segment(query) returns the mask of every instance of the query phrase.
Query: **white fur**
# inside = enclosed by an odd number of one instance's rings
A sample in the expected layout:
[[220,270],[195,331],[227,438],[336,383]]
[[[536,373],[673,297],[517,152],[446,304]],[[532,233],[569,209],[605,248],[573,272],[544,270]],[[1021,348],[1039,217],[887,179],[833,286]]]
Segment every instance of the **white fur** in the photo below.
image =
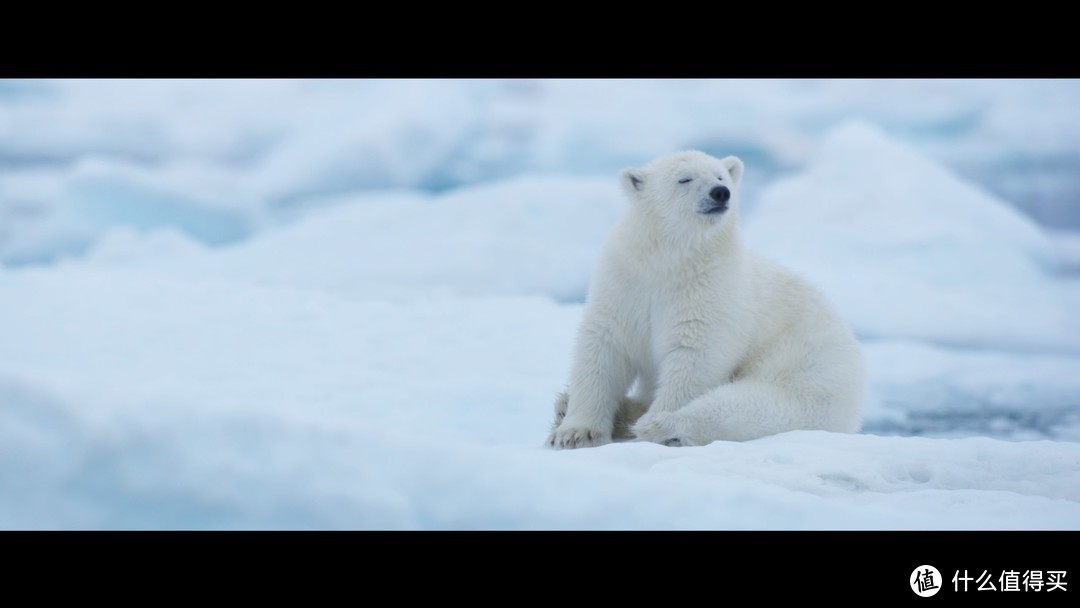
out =
[[[717,440],[746,440],[790,430],[809,429],[850,432],[857,430],[866,377],[862,354],[850,330],[817,290],[784,268],[743,248],[738,227],[738,188],[744,164],[735,156],[717,159],[696,150],[661,157],[643,168],[623,170],[619,179],[632,204],[630,212],[616,226],[601,255],[590,286],[583,320],[579,328],[567,390],[556,399],[556,419],[547,443],[556,448],[596,446],[624,437],[673,445],[702,445]],[[732,193],[725,212],[705,215],[711,188],[723,184]]]

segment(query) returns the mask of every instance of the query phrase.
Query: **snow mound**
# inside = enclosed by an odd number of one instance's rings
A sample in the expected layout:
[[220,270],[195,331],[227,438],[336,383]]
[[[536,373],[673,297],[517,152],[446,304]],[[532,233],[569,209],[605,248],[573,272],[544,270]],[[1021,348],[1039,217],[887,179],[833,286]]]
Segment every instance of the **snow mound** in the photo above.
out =
[[[583,301],[593,264],[608,231],[626,207],[613,179],[530,176],[461,189],[435,196],[398,192],[339,196],[304,202],[308,212],[303,218],[238,245],[213,251],[213,255],[181,256],[163,262],[156,267],[189,276],[214,276],[278,285],[327,290],[356,297],[397,300],[418,297],[545,295],[560,301]],[[147,255],[160,258],[160,247],[149,242]],[[92,253],[88,262],[101,264],[108,256]],[[115,237],[102,246],[114,247]]]
[[1053,275],[1058,264],[1049,241],[1034,223],[999,199],[957,177],[866,123],[855,122],[834,130],[826,139],[817,158],[805,172],[773,183],[763,194],[746,222],[749,245],[807,276],[835,301],[861,337],[914,338],[942,344],[1080,353],[1080,285]]

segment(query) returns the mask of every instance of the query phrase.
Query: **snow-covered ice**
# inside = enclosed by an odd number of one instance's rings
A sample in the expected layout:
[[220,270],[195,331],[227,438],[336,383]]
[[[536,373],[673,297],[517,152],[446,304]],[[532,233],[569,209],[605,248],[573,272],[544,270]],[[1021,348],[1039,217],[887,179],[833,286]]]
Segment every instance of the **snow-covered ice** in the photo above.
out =
[[[655,529],[1078,529],[1080,520],[1080,288],[1076,233],[1035,223],[998,190],[971,180],[980,161],[996,166],[1019,152],[1064,158],[1076,153],[1075,83],[930,83],[708,82],[581,81],[167,82],[25,82],[0,87],[0,282],[0,528]],[[861,434],[799,431],[748,442],[679,448],[631,442],[569,452],[544,449],[554,395],[562,386],[593,260],[624,204],[614,179],[617,169],[692,143],[714,152],[743,154],[749,173],[747,244],[808,276],[835,301],[864,344],[871,380]],[[923,104],[879,103],[882,94]]]
[[817,155],[822,135],[852,118],[867,120],[990,191],[1020,206],[1050,228],[1080,229],[1076,200],[1080,193],[1080,122],[1074,119],[1080,100],[1080,80],[474,80],[175,80],[116,80],[6,81],[0,83],[0,264],[42,263],[85,251],[114,223],[148,227],[171,225],[208,244],[234,242],[321,197],[372,190],[403,189],[433,192],[536,173],[605,178],[627,165],[640,165],[668,150],[691,147],[715,154],[737,154],[747,162],[747,203],[774,178],[804,168]]
[[747,241],[809,278],[831,296],[861,336],[878,338],[909,337],[943,344],[1080,354],[1080,280],[1057,280],[1061,265],[1050,240],[1035,223],[1002,200],[958,178],[863,122],[843,125],[825,137],[817,160],[807,171],[768,186],[747,223]]

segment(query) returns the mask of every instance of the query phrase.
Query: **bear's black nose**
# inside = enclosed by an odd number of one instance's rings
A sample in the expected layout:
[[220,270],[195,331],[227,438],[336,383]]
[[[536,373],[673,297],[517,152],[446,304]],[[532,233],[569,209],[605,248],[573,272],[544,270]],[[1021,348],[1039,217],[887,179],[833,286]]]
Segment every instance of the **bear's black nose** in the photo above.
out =
[[730,198],[730,190],[725,186],[716,186],[710,190],[709,194],[710,198],[719,203],[726,203]]

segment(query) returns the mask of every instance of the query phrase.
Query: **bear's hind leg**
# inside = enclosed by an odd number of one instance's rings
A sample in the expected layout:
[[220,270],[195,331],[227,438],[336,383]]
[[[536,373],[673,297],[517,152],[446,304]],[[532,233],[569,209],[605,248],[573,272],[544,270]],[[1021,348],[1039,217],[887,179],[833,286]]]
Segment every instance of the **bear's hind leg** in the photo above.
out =
[[704,445],[717,440],[744,441],[793,430],[821,430],[848,432],[856,430],[853,424],[838,424],[832,411],[839,405],[833,402],[840,396],[824,394],[819,390],[788,390],[768,383],[743,380],[715,388],[675,412],[660,412],[644,417],[631,429],[637,439],[668,445]]

